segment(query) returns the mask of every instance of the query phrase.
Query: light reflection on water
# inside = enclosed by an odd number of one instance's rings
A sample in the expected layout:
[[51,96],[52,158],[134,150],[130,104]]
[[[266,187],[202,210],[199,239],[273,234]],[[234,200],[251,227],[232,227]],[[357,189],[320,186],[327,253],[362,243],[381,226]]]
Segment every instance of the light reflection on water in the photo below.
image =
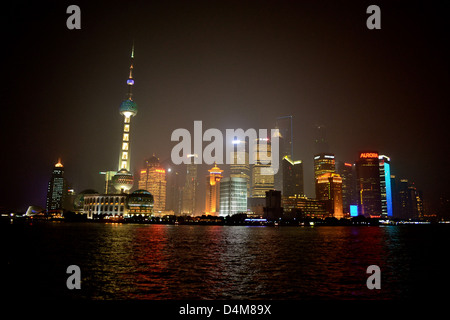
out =
[[[439,246],[449,236],[441,229],[437,232],[429,226],[417,228],[392,226],[388,227],[261,227],[227,226],[74,224],[64,223],[60,224],[41,224],[19,228],[11,235],[22,239],[15,244],[15,250],[21,250],[21,254],[10,252],[10,266],[17,272],[26,265],[39,271],[43,279],[36,279],[29,293],[48,297],[102,299],[328,299],[389,299],[408,298],[417,294],[434,280],[432,273],[445,269],[443,259],[439,254]],[[71,264],[79,265],[82,271],[82,291],[70,291],[65,288],[65,268]],[[382,272],[382,290],[368,290],[366,286],[366,268],[373,264],[378,265]]]

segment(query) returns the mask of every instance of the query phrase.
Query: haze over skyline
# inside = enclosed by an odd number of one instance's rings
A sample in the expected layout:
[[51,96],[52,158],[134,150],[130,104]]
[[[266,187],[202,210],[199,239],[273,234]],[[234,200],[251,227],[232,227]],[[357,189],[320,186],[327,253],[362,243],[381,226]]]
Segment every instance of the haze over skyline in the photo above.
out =
[[[24,210],[30,205],[44,206],[47,187],[53,166],[60,157],[66,170],[65,175],[77,192],[90,188],[102,191],[101,171],[116,170],[122,125],[118,108],[125,96],[131,44],[135,42],[134,98],[140,108],[133,120],[131,167],[133,172],[138,172],[145,160],[154,153],[162,160],[168,159],[175,142],[170,141],[171,132],[184,127],[193,133],[194,120],[203,120],[203,129],[274,128],[277,116],[293,115],[294,158],[303,161],[305,190],[308,196],[314,196],[313,166],[315,125],[325,125],[330,152],[336,154],[336,160],[354,162],[361,150],[375,150],[392,158],[392,174],[413,181],[424,193],[425,200],[435,201],[439,193],[448,193],[445,178],[450,175],[446,109],[449,104],[448,90],[449,78],[448,21],[444,4],[377,1],[382,13],[382,30],[367,30],[366,23],[368,2],[264,1],[170,1],[103,3],[81,2],[81,30],[67,30],[66,25],[68,3],[45,1],[26,5],[10,3],[3,12],[6,80],[2,121],[2,142],[6,150],[1,160],[7,184],[2,186],[2,207]],[[208,166],[204,166],[198,177],[201,185]]]

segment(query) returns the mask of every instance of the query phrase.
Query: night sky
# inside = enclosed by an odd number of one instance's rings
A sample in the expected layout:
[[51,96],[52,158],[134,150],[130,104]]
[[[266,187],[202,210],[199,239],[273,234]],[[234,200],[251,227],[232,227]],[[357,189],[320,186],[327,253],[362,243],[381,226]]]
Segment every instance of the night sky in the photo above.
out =
[[[337,160],[355,162],[360,150],[373,149],[391,157],[392,174],[414,181],[429,203],[434,203],[440,193],[447,193],[450,175],[448,134],[449,80],[449,9],[445,2],[375,1],[279,1],[126,1],[100,2],[32,1],[2,5],[2,28],[3,84],[1,125],[2,131],[2,179],[0,207],[24,210],[30,205],[45,206],[47,185],[54,165],[60,156],[65,168],[65,176],[77,192],[90,188],[102,191],[103,178],[98,171],[117,170],[122,124],[118,108],[127,91],[126,84],[133,40],[135,44],[134,97],[139,109],[136,117],[132,119],[132,170],[138,172],[146,158],[154,153],[162,160],[169,158],[171,149],[177,143],[170,141],[172,131],[183,127],[193,132],[193,120],[203,120],[203,129],[273,128],[277,117],[292,114],[294,127],[294,158],[304,161],[305,190],[308,196],[314,197],[313,166],[315,125],[325,125],[329,145]],[[370,30],[366,28],[367,8],[371,3],[381,7],[381,30]],[[68,30],[66,9],[71,3],[81,7],[81,30]],[[199,172],[200,185],[208,171]]]

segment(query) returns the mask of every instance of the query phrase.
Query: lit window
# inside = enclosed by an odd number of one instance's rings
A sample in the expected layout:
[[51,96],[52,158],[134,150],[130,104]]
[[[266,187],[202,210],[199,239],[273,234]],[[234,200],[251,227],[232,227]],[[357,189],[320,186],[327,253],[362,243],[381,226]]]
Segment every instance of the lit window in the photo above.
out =
[[128,150],[128,143],[124,142],[122,148],[122,150]]
[[130,126],[129,124],[125,124],[124,128],[124,132],[129,132]]
[[124,123],[125,122],[126,123],[130,123],[130,117],[125,117]]
[[129,141],[129,134],[125,133],[124,133],[123,137],[123,141]]
[[122,161],[121,169],[126,169],[127,167],[127,161]]
[[122,160],[127,160],[128,158],[128,152],[123,152],[122,155]]

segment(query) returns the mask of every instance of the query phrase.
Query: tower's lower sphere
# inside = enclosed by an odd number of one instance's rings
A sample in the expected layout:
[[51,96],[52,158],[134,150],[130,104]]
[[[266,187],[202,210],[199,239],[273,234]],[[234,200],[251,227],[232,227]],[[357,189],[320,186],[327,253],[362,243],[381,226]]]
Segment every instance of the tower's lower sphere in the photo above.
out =
[[133,184],[133,175],[125,169],[122,169],[119,171],[113,176],[112,181],[113,185],[118,191],[122,191],[126,192],[130,190],[132,188]]

